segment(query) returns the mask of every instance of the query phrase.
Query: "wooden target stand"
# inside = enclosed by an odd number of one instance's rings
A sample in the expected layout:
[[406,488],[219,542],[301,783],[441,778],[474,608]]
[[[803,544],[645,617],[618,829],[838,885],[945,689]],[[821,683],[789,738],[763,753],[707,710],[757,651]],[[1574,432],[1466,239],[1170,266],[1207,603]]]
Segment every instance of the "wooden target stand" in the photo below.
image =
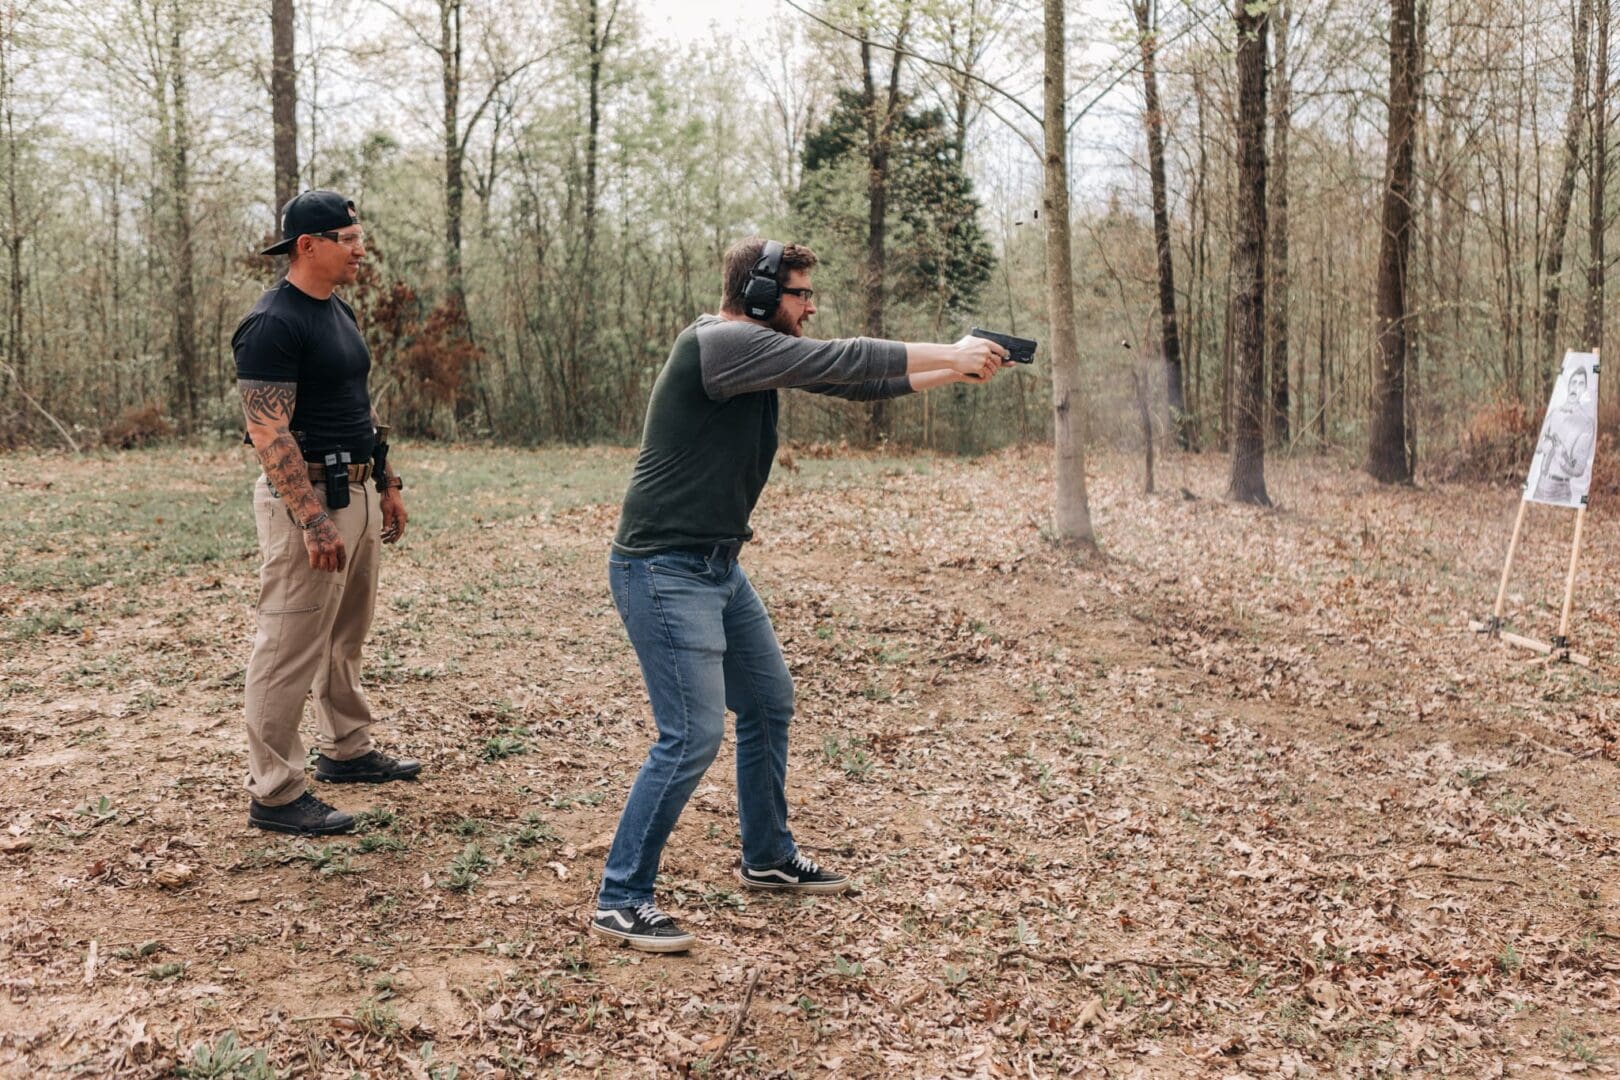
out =
[[1509,578],[1529,501],[1521,499],[1492,617],[1484,622],[1472,621],[1469,628],[1480,633],[1487,633],[1507,643],[1537,652],[1555,661],[1568,661],[1590,667],[1592,662],[1590,657],[1572,651],[1568,644],[1568,633],[1572,607],[1573,592],[1582,540],[1586,510],[1584,506],[1577,509],[1571,557],[1567,576],[1558,632],[1551,643],[1503,630],[1503,615]]
[[1470,621],[1470,629],[1478,633],[1486,633],[1507,643],[1542,654],[1550,661],[1566,661],[1589,667],[1593,666],[1591,658],[1571,650],[1568,641],[1574,587],[1583,535],[1586,505],[1576,508],[1574,535],[1558,630],[1551,643],[1503,630],[1503,616],[1509,579],[1530,500],[1521,497],[1492,616],[1486,622]]

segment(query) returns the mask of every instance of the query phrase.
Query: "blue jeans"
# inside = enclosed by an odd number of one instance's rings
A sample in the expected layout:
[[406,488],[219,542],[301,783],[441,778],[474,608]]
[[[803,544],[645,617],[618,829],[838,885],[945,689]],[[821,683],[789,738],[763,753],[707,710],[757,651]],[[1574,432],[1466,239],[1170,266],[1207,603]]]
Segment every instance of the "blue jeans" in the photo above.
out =
[[612,595],[642,668],[658,735],[633,784],[607,859],[597,906],[602,909],[632,907],[651,899],[662,850],[683,808],[720,748],[727,708],[736,713],[737,785],[744,866],[754,869],[779,865],[798,853],[787,825],[785,786],[789,726],[794,708],[793,685],[769,617],[744,572],[732,559],[666,551],[640,559],[613,554],[608,565]]

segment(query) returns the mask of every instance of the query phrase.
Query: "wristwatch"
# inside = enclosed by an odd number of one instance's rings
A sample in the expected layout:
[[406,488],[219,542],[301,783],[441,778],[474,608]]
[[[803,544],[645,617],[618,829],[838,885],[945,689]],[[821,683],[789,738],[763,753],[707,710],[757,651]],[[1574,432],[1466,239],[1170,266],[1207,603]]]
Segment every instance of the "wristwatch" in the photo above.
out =
[[379,493],[392,489],[402,490],[404,486],[402,478],[397,475],[389,477],[378,477],[377,486]]

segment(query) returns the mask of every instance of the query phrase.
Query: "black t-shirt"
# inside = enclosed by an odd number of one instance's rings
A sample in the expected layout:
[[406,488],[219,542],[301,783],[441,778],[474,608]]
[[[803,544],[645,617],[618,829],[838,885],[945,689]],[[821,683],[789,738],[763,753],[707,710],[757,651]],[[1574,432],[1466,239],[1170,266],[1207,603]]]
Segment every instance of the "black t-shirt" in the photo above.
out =
[[349,450],[355,464],[369,460],[373,449],[374,433],[367,383],[370,366],[369,352],[350,307],[335,294],[326,300],[314,299],[284,279],[265,293],[235,329],[232,340],[238,379],[297,383],[297,397],[290,426],[307,460],[319,460],[329,450]]

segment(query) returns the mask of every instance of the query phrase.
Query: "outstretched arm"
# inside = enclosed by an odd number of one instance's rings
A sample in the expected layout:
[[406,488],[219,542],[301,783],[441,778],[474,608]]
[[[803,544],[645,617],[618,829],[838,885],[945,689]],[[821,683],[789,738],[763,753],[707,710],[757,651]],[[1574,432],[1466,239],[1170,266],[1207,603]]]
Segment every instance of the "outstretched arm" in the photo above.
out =
[[[936,387],[959,382],[978,383],[987,382],[994,372],[984,376],[966,374],[952,370],[938,370],[909,375],[911,389],[916,393]],[[1003,366],[1011,365],[1011,361],[1007,361]]]
[[838,395],[862,400],[885,395],[878,388],[887,380],[933,372],[955,372],[977,382],[987,381],[1002,364],[1007,351],[995,342],[969,336],[951,344],[911,343],[865,338],[820,341],[783,334],[761,325],[738,320],[711,323],[698,328],[703,383],[706,394],[716,401],[761,390],[798,388],[826,394],[828,384],[853,387]]
[[344,567],[346,554],[341,536],[311,485],[305,460],[290,430],[290,420],[296,400],[297,383],[239,379],[238,384],[242,399],[248,434],[268,480],[301,527],[312,570],[339,571]]

